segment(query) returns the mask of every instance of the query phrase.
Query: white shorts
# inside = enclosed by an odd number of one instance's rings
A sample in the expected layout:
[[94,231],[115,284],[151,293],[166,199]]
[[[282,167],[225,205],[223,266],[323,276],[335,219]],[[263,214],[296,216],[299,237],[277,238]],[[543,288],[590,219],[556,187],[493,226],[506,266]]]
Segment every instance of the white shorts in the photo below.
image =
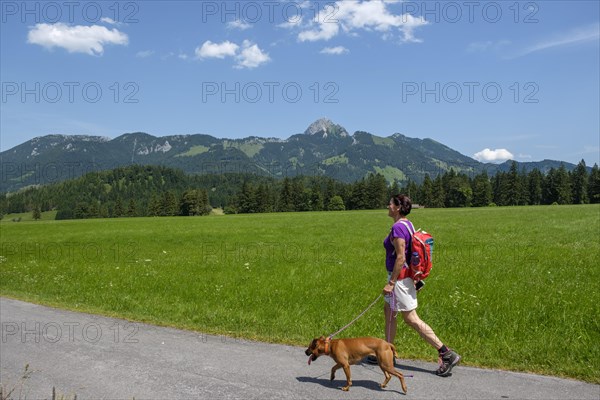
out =
[[[397,281],[394,289],[393,294],[384,296],[385,301],[389,304],[392,311],[410,311],[417,308],[417,300],[416,289],[412,278],[405,278],[405,279]],[[392,275],[388,272],[388,283]]]

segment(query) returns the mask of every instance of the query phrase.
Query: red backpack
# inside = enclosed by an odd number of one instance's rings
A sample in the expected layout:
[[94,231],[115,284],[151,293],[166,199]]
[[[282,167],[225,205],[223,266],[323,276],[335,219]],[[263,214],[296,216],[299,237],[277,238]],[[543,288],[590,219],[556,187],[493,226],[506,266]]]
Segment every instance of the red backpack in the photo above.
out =
[[413,279],[419,281],[427,278],[432,267],[432,257],[434,241],[432,235],[427,232],[419,230],[415,231],[411,224],[404,221],[400,221],[408,230],[411,236],[410,250],[411,258],[409,265],[414,274]]

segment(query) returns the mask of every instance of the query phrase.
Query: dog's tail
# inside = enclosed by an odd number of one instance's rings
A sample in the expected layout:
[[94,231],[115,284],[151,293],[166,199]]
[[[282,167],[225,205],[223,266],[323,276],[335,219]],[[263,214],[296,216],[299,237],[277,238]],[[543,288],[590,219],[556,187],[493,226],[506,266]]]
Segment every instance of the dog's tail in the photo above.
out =
[[389,343],[391,344],[389,344],[394,354],[395,359],[396,358],[399,358],[399,356],[394,345],[394,344]]

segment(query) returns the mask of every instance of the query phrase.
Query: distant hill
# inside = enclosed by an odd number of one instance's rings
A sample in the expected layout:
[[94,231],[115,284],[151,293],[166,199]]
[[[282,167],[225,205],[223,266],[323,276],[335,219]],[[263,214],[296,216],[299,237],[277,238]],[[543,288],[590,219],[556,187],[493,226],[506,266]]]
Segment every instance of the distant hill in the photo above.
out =
[[[323,175],[345,182],[353,182],[373,172],[381,173],[390,183],[396,179],[403,183],[409,180],[421,182],[426,174],[436,176],[453,168],[458,172],[474,174],[486,169],[491,176],[498,171],[508,171],[511,163],[489,164],[479,162],[431,139],[412,138],[396,133],[388,137],[382,137],[360,130],[351,135],[341,126],[323,117],[314,122],[302,133],[295,134],[284,140],[273,138],[249,137],[242,139],[220,139],[209,135],[199,134],[156,137],[143,132],[127,133],[113,139],[95,136],[71,135],[49,135],[32,139],[0,154],[1,173],[0,192],[12,192],[26,186],[51,183],[74,178],[92,171],[106,170],[133,164],[166,166],[180,169],[189,174],[253,173],[278,178],[301,175]],[[536,168],[544,172],[560,166],[560,161],[545,160],[540,162],[519,163],[519,168],[528,171]],[[568,171],[574,169],[576,165],[564,163]]]

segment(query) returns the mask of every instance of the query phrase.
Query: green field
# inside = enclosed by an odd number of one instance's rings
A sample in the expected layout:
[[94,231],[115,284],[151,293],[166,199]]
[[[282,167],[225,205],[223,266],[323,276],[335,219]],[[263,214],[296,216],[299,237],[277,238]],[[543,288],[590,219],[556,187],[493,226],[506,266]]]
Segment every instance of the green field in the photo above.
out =
[[[385,210],[373,211],[265,214],[194,217],[111,219],[11,222],[9,217],[1,221],[0,295],[61,307],[206,332],[280,343],[306,345],[314,336],[330,334],[348,322],[378,296],[386,280],[382,242],[392,222]],[[410,217],[417,227],[425,227],[435,236],[434,269],[424,290],[419,294],[419,315],[434,328],[440,339],[463,355],[465,365],[542,373],[600,383],[600,256],[600,205],[414,210]],[[435,361],[436,353],[407,326],[400,325],[396,342],[401,357]],[[384,337],[383,301],[339,337],[370,335]]]

